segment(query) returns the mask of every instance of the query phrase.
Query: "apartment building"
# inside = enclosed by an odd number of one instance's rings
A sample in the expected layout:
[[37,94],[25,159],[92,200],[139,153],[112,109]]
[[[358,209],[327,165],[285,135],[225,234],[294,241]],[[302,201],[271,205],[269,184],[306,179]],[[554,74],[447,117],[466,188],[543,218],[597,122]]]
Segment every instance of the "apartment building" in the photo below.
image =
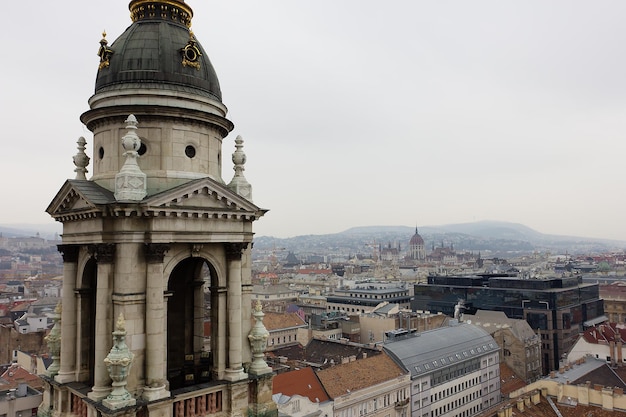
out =
[[499,349],[494,339],[482,328],[466,323],[453,322],[450,326],[424,332],[408,334],[388,339],[384,346],[384,350],[409,373],[411,378],[410,407],[412,417],[471,417],[500,402]]

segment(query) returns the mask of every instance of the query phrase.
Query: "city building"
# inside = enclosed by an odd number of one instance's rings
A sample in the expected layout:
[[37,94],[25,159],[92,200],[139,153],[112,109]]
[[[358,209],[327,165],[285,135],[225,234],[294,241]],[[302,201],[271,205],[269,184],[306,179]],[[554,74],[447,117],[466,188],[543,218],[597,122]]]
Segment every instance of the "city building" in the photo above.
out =
[[550,371],[559,368],[559,363],[573,345],[584,328],[606,320],[604,315],[603,302],[599,295],[599,287],[597,283],[584,282],[580,276],[557,277],[532,279],[523,278],[513,274],[485,274],[466,276],[429,276],[426,283],[414,285],[413,310],[439,311],[451,316],[459,300],[464,300],[465,312],[474,313],[477,309],[503,311],[507,317],[514,319],[525,319],[533,330],[540,335],[542,343],[542,363],[544,376]]
[[614,281],[608,284],[599,283],[599,290],[600,296],[604,301],[604,310],[609,322],[616,323],[626,323],[626,281],[617,280],[619,281]]
[[[241,136],[230,142],[235,173],[230,183],[222,178],[222,162],[232,159],[221,155],[226,136],[234,129],[222,99],[219,81],[208,55],[191,30],[193,10],[182,0],[130,0],[130,26],[111,44],[104,33],[99,46],[94,44],[99,56],[94,94],[89,100],[89,109],[79,118],[93,135],[92,162],[85,152],[87,140],[80,137],[74,161],[76,176],[63,184],[46,210],[63,228],[60,250],[63,257],[63,303],[47,342],[54,361],[45,374],[46,387],[40,415],[135,415],[160,417],[209,414],[270,416],[278,414],[272,399],[272,372],[262,359],[262,334],[256,321],[261,312],[252,308],[251,249],[254,222],[267,212],[252,202],[252,188],[243,175],[246,157]],[[205,316],[210,317],[211,343],[204,343]],[[120,18],[129,14],[120,9]]]
[[567,358],[568,362],[572,363],[582,358],[591,357],[605,361],[615,367],[624,367],[626,359],[626,346],[623,345],[626,338],[626,325],[622,323],[603,323],[587,329],[582,334],[568,353]]
[[273,398],[278,408],[279,415],[283,415],[292,417],[333,416],[333,403],[321,384],[312,367],[306,367],[304,368],[278,374],[274,379],[273,384]]
[[412,417],[452,417],[457,416],[470,417],[478,414],[483,410],[493,406],[500,401],[500,382],[499,349],[494,339],[481,328],[467,323],[454,323],[449,326],[420,333],[407,334],[388,339],[383,349],[410,374],[410,408]]
[[411,305],[411,299],[410,288],[402,283],[396,283],[366,282],[347,289],[336,289],[333,294],[327,296],[327,310],[330,312],[341,312],[347,314],[357,314],[369,312],[381,303],[385,302],[398,304],[403,309],[409,309]]
[[0,415],[8,417],[25,417],[37,415],[38,408],[42,401],[43,395],[41,392],[29,387],[26,383],[22,383],[16,388],[0,389]]
[[362,343],[379,343],[384,341],[387,333],[398,329],[402,329],[421,332],[442,326],[450,318],[440,313],[436,314],[411,312],[407,310],[401,310],[397,304],[392,304],[382,303],[371,312],[362,314],[358,316],[350,316],[350,320],[358,321],[360,325],[360,339]]
[[409,249],[408,260],[413,261],[425,261],[426,255],[424,243],[423,239],[418,232],[417,226],[415,232],[415,234],[411,238],[409,242]]
[[462,320],[483,328],[492,336],[500,348],[500,363],[508,365],[517,376],[527,383],[534,381],[542,376],[541,355],[541,339],[524,319],[509,319],[503,312],[497,311],[478,310],[475,315],[464,314]]
[[[604,361],[591,358],[582,358],[574,363],[566,365],[557,371],[551,371],[550,375],[510,393],[511,403],[516,414],[531,416],[544,415],[582,416],[617,416],[622,415],[626,409],[626,395],[624,395],[624,375],[617,376]],[[530,404],[537,405],[541,397],[550,403],[551,414],[540,414],[539,408],[533,408]],[[522,414],[526,410],[528,414]],[[553,412],[558,409],[559,413]]]
[[302,309],[305,315],[305,319],[308,323],[313,315],[318,315],[325,314],[327,310],[327,303],[326,296],[321,295],[314,293],[308,293],[306,294],[300,294],[296,303],[297,306]]
[[261,300],[265,306],[266,303],[279,302],[295,302],[298,298],[300,291],[293,289],[283,285],[253,285],[253,293],[252,300]]
[[333,401],[333,415],[339,417],[371,416],[376,417],[409,417],[409,397],[410,383],[409,374],[397,364],[386,354],[382,354],[337,365],[318,371],[317,375],[324,389]]
[[296,344],[300,341],[299,334],[302,335],[302,330],[306,335],[307,323],[296,313],[280,313],[266,312],[263,322],[265,327],[269,333],[267,341],[267,350],[270,351],[288,345]]

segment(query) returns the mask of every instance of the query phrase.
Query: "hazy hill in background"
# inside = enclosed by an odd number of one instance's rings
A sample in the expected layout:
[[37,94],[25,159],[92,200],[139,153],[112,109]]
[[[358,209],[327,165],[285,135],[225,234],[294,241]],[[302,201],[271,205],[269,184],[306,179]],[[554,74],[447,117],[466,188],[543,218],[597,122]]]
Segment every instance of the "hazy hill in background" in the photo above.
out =
[[44,224],[0,224],[0,234],[4,237],[14,238],[17,237],[32,237],[37,236],[49,240],[53,240],[59,237],[62,231],[62,224],[54,222],[56,223]]
[[[511,257],[536,252],[568,253],[572,254],[605,252],[626,249],[626,241],[620,241],[569,236],[550,235],[541,233],[521,224],[515,223],[491,221],[418,227],[418,231],[424,240],[427,253],[434,247],[452,247],[458,251],[479,251],[486,256]],[[407,250],[409,241],[415,232],[415,227],[405,226],[363,226],[351,228],[335,234],[297,236],[289,238],[279,238],[268,236],[255,236],[254,248],[258,250],[271,250],[278,249],[299,252],[324,253],[334,252],[343,253],[372,253],[375,248],[389,245]],[[62,228],[60,222],[42,225],[26,224],[0,225],[0,232],[3,237],[25,237],[38,236],[51,240],[61,234]]]
[[[570,253],[570,254],[607,252],[626,249],[626,241],[619,241],[569,236],[563,236],[543,234],[524,225],[516,223],[489,221],[467,223],[418,227],[418,231],[424,240],[426,251],[429,252],[434,247],[452,247],[458,251],[479,251],[487,256],[512,257],[535,252]],[[261,250],[280,248],[285,250],[318,252],[323,247],[330,249],[348,248],[354,253],[365,253],[372,250],[374,246],[392,246],[407,250],[410,239],[415,232],[415,227],[401,226],[365,226],[352,228],[336,234],[298,236],[286,239],[262,236],[255,237],[255,248]]]

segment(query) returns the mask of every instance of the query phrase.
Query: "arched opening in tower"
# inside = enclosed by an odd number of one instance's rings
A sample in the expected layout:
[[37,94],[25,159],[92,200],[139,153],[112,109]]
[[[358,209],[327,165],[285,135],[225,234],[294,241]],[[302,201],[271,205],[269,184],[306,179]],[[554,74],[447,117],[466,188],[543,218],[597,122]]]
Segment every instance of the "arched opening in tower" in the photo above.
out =
[[216,316],[217,312],[210,307],[218,304],[215,298],[217,292],[210,289],[216,285],[216,275],[214,267],[204,259],[195,257],[183,260],[175,267],[170,276],[168,284],[167,345],[167,377],[172,390],[210,380],[213,366],[213,339],[211,338],[212,324],[217,323]]
[[79,354],[79,364],[80,375],[79,379],[93,386],[94,382],[95,346],[96,335],[95,332],[97,274],[97,263],[95,259],[91,258],[87,262],[84,268],[82,276],[82,281],[78,291],[79,295],[80,322],[78,324],[80,333]]

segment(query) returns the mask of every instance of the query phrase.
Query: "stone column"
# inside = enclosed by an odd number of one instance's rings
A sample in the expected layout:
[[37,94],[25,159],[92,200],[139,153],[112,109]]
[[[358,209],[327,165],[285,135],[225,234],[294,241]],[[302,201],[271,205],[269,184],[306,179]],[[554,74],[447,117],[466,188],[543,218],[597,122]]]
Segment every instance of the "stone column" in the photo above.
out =
[[213,298],[218,300],[216,305],[210,307],[216,309],[216,313],[212,315],[212,344],[215,348],[213,355],[213,367],[214,365],[213,375],[216,380],[220,380],[224,379],[226,367],[226,358],[227,354],[226,350],[227,342],[227,287],[216,287],[211,289],[211,292],[215,291],[217,295]]
[[243,340],[242,327],[242,272],[241,268],[242,250],[248,245],[245,243],[227,243],[225,247],[226,254],[228,275],[227,279],[228,283],[227,309],[228,319],[228,367],[225,374],[225,379],[229,381],[237,381],[247,378],[247,374],[244,372],[242,364],[242,344]]
[[111,382],[104,361],[110,350],[112,342],[111,340],[112,324],[112,291],[111,284],[113,280],[115,251],[115,244],[99,244],[89,247],[90,251],[97,261],[96,309],[95,326],[95,355],[93,367],[94,385],[88,394],[88,398],[98,401],[107,397],[111,391]]
[[252,361],[252,354],[249,343],[245,343],[249,333],[253,326],[252,313],[252,296],[253,290],[251,272],[251,248],[247,247],[242,254],[242,324],[243,338],[242,357],[244,363]]
[[146,383],[143,394],[144,399],[150,401],[169,397],[170,393],[165,389],[166,375],[165,361],[166,353],[166,342],[163,330],[165,326],[166,314],[164,296],[163,261],[165,254],[169,249],[169,245],[161,244],[145,244],[144,253],[147,264],[146,307],[145,323],[146,333],[146,357],[145,361]]
[[77,320],[78,312],[76,308],[76,301],[74,291],[76,287],[77,279],[77,267],[79,251],[78,246],[72,245],[58,245],[58,249],[63,258],[63,277],[61,323],[61,348],[60,369],[54,380],[60,383],[66,383],[76,381],[76,368]]

